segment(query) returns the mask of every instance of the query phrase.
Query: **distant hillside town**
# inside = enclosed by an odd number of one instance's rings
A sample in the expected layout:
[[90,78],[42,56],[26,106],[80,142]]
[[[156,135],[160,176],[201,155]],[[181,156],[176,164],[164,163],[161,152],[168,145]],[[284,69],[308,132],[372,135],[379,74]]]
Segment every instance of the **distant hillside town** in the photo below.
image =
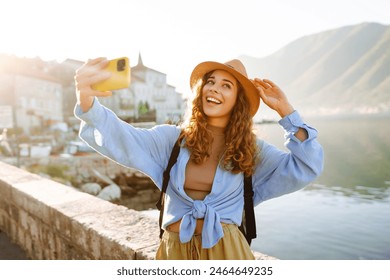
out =
[[[54,61],[44,61],[39,58],[24,58],[6,54],[0,54],[0,133],[3,133],[3,143],[7,133],[9,142],[17,142],[13,146],[18,145],[13,151],[23,149],[20,143],[50,142],[52,153],[57,145],[60,151],[67,145],[66,141],[78,141],[76,133],[80,122],[74,117],[73,112],[76,102],[74,78],[75,72],[84,62],[71,59],[68,59],[61,63]],[[99,101],[112,110],[124,121],[141,125],[149,125],[167,123],[179,123],[182,119],[186,103],[181,94],[177,92],[174,86],[167,84],[166,74],[150,68],[144,65],[140,53],[137,65],[131,68],[131,85],[127,88],[115,91],[111,97],[99,98]],[[31,146],[28,152],[31,156]]]
[[[37,128],[37,126],[48,126],[68,124],[73,121],[73,110],[76,102],[74,80],[75,70],[84,63],[80,61],[68,59],[61,63],[43,61],[39,58],[21,58],[14,56],[0,54],[0,107],[1,115],[0,128],[21,127],[26,133]],[[174,86],[167,84],[166,74],[150,68],[144,65],[140,54],[138,64],[131,68],[131,85],[125,89],[114,91],[112,97],[98,99],[105,105],[111,109],[122,119],[129,122],[145,121],[159,123],[176,123],[181,120],[185,104],[181,94],[177,92]]]

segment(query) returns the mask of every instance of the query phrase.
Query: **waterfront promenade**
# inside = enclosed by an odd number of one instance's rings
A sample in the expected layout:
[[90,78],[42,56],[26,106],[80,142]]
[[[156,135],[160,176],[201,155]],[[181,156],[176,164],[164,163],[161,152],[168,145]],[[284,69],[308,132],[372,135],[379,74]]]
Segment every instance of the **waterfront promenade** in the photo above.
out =
[[[115,204],[71,187],[5,163],[0,162],[0,245],[1,259],[65,260],[153,260],[159,244],[158,234],[159,230],[157,219],[150,217],[139,211],[120,205]],[[256,259],[262,260],[275,258],[254,251]],[[14,246],[10,240],[15,241],[19,246]],[[25,249],[26,255],[22,254]]]

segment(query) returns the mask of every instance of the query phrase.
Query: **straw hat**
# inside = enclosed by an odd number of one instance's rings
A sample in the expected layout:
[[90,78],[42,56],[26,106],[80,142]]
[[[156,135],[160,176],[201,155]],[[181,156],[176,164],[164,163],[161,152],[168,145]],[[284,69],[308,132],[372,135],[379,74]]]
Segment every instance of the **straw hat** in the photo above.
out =
[[207,73],[216,70],[223,70],[228,72],[234,76],[239,82],[242,86],[249,102],[249,111],[252,117],[256,114],[260,104],[260,97],[257,89],[249,79],[245,68],[241,61],[237,59],[234,59],[223,64],[221,63],[210,61],[203,62],[197,65],[194,69],[191,75],[190,80],[190,86],[192,90],[198,82]]

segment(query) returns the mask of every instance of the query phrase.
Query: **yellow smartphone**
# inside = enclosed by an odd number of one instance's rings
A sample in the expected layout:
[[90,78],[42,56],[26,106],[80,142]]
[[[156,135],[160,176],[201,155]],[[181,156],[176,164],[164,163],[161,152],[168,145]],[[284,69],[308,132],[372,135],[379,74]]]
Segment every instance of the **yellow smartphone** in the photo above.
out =
[[111,77],[107,79],[93,85],[92,86],[93,90],[104,91],[109,91],[121,89],[126,88],[130,85],[131,79],[131,70],[129,63],[129,59],[126,57],[123,57],[111,60],[110,60],[108,64],[104,70],[111,72]]

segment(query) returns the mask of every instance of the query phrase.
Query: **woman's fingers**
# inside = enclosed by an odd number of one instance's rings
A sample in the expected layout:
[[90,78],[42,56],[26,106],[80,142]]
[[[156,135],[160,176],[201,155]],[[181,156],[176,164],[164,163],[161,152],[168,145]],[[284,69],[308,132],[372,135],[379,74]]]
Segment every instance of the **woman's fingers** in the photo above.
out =
[[100,58],[100,59],[91,60],[86,63],[76,70],[76,76],[80,78],[88,77],[89,76],[93,75],[97,72],[101,71],[107,66],[108,62],[109,61],[104,58]]
[[267,98],[267,93],[266,95],[265,89],[261,88],[260,90],[259,88],[259,94],[261,99],[263,100]]
[[266,88],[262,85],[263,84],[259,82],[262,80],[258,79],[254,79],[256,80],[251,80],[251,81],[255,86],[258,90],[259,95],[262,100],[265,100],[263,99],[267,97],[266,96],[264,91]]
[[277,85],[273,82],[272,81],[267,79],[263,79],[264,82],[268,84],[272,87],[277,87]]
[[97,59],[92,59],[87,62],[76,71],[74,79],[75,79],[76,88],[80,93],[83,92],[83,94],[101,96],[108,96],[112,93],[106,93],[100,94],[100,92],[96,91],[91,88],[92,85],[105,80],[111,76],[111,73],[103,70],[106,66],[108,64],[108,60],[105,58],[95,58]]
[[265,89],[272,88],[272,87],[276,87],[276,84],[272,82],[273,81],[267,79],[263,79],[255,78],[254,81],[257,85],[261,86]]
[[111,73],[107,71],[102,71],[98,72],[76,73],[75,80],[76,84],[83,86],[88,85],[92,85],[96,83],[104,80],[109,78],[111,75]]
[[95,65],[105,61],[106,61],[108,60],[104,57],[101,57],[93,59],[88,59],[88,62],[87,60],[86,64],[91,65]]
[[86,79],[82,82],[88,85],[92,85],[105,80],[111,77],[112,74],[110,72],[106,71],[102,71],[100,72],[96,72],[92,75],[88,77],[84,78]]
[[255,87],[259,88],[260,87],[261,89],[265,89],[265,87],[263,83],[262,84],[261,80],[256,78],[257,79],[251,80]]

